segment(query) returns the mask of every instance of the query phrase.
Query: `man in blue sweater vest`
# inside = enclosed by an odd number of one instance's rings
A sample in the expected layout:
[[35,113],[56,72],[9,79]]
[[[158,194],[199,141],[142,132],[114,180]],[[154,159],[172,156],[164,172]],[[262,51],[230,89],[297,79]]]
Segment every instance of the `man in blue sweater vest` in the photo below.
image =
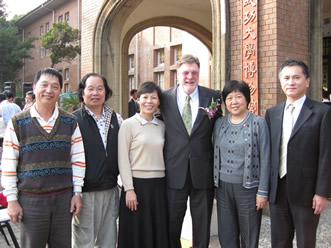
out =
[[28,248],[45,247],[47,243],[49,248],[54,247],[71,248],[71,219],[81,211],[82,205],[81,194],[85,172],[85,160],[83,143],[76,117],[58,108],[57,104],[62,86],[62,75],[56,70],[52,68],[47,68],[39,71],[36,75],[33,87],[36,98],[36,102],[31,108],[11,117],[4,137],[2,163],[2,184],[4,188],[4,193],[8,201],[8,214],[12,222],[18,222],[20,227],[20,237],[21,247]]

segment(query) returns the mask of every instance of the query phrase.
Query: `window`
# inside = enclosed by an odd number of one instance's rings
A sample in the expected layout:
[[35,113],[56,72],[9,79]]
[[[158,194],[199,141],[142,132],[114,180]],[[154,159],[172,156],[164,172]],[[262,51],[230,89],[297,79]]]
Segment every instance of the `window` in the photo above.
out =
[[174,59],[174,63],[172,64],[176,64],[178,60],[182,57],[182,46],[176,46],[175,48],[174,46],[173,53]]
[[175,87],[173,86],[177,85],[177,71],[175,70],[171,70],[171,80],[170,85],[171,83],[170,87]]
[[164,57],[164,49],[159,49],[157,50],[156,51],[156,57],[157,61],[156,66],[163,66],[164,64],[164,60],[165,62]]
[[44,25],[40,26],[40,35],[43,36],[44,34]]
[[49,31],[50,27],[49,28],[49,23],[50,22],[46,23],[45,27],[46,31],[45,29],[46,33]]
[[129,70],[133,70],[134,68],[134,55],[129,55]]
[[164,72],[157,72],[156,75],[156,81],[158,86],[162,89],[164,89]]
[[40,47],[40,58],[43,58],[44,56],[44,48],[42,47]]
[[135,86],[135,84],[134,75],[130,75],[129,78],[129,90],[137,88]]
[[68,84],[64,84],[64,93],[69,92],[69,84],[67,83]]
[[65,77],[64,77],[66,81],[69,80],[69,69],[65,69]]
[[47,49],[45,51],[45,56],[49,56],[50,55],[50,51],[51,50]]
[[69,22],[69,12],[66,12],[65,15],[65,21]]
[[58,18],[58,22],[62,22],[63,20],[63,15],[60,15]]

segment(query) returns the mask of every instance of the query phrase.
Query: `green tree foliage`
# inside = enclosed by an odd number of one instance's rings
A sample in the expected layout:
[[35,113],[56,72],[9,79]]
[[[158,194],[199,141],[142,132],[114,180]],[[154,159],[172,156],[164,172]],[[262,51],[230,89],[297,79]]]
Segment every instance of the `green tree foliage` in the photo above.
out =
[[24,65],[24,59],[32,58],[30,55],[30,49],[34,48],[33,41],[38,39],[34,37],[30,37],[22,41],[18,28],[14,26],[13,22],[9,22],[5,20],[5,16],[0,17],[0,83],[2,87],[5,81],[14,81],[18,70]]
[[62,108],[67,111],[73,111],[79,108],[80,106],[80,102],[77,95],[74,92],[73,94],[69,94],[67,97],[63,97],[61,101],[61,108]]
[[0,17],[5,17],[5,16],[6,8],[5,10],[6,6],[3,0],[0,0]]
[[58,23],[54,23],[52,28],[41,38],[41,46],[51,51],[50,59],[52,64],[51,67],[55,67],[53,66],[64,61],[69,61],[75,58],[79,54],[81,50],[79,44],[80,36],[80,32],[78,29],[74,29],[66,22],[60,22]]

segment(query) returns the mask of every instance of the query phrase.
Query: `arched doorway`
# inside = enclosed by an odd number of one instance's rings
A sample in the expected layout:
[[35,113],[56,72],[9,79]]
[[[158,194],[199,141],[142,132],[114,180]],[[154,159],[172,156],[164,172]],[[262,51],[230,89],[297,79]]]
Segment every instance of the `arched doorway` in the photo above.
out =
[[[148,27],[155,26],[169,26],[178,28],[188,32],[195,36],[205,44],[211,52],[213,57],[212,66],[212,88],[220,89],[221,83],[225,81],[226,69],[225,62],[225,56],[221,57],[222,49],[225,50],[224,42],[222,44],[220,21],[221,17],[220,6],[221,1],[217,3],[197,0],[189,1],[161,0],[156,1],[148,0],[123,0],[118,2],[108,1],[104,2],[98,15],[93,37],[93,71],[104,74],[105,75],[114,93],[110,105],[117,111],[125,116],[127,107],[128,95],[128,78],[127,74],[128,68],[128,54],[127,54],[129,43],[134,34]],[[223,60],[223,66],[220,65]]]
[[[128,96],[127,92],[129,91],[128,64],[129,57],[128,56],[129,43],[135,34],[150,27],[161,26],[167,26],[177,28],[187,32],[193,35],[205,45],[208,49],[211,54],[212,47],[212,34],[207,30],[198,24],[183,18],[176,17],[170,16],[166,16],[168,17],[153,18],[137,24],[130,29],[127,33],[123,40],[122,47],[122,58],[121,73],[122,83],[121,85],[123,106],[128,102]],[[122,107],[122,113],[125,118],[127,111],[125,107]]]

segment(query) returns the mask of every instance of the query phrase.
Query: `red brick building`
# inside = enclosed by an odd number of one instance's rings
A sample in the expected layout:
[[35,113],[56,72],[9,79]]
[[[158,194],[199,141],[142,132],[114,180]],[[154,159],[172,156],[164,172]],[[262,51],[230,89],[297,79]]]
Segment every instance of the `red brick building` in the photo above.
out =
[[130,43],[128,52],[129,56],[129,89],[136,88],[143,82],[148,81],[155,81],[162,89],[166,89],[176,85],[176,72],[177,68],[176,61],[184,54],[193,54],[199,58],[200,62],[200,84],[209,88],[211,84],[210,72],[211,68],[210,64],[211,60],[210,52],[205,45],[192,35],[184,31],[170,27],[159,27],[154,27],[148,28],[136,34],[132,39]]
[[[162,82],[163,71],[163,87],[167,88],[175,84],[174,49],[182,43],[182,54],[185,46],[182,42],[173,41],[175,28],[185,31],[205,45],[208,52],[207,78],[202,78],[201,82],[214,89],[221,89],[228,79],[243,79],[250,82],[255,105],[253,109],[263,116],[266,109],[283,100],[284,96],[281,91],[277,77],[278,66],[287,58],[304,60],[310,67],[312,78],[309,94],[312,99],[320,100],[322,86],[330,90],[331,72],[331,2],[327,0],[213,0],[209,1],[193,0],[188,1],[166,0],[123,0],[119,1],[101,0],[49,0],[25,16],[16,24],[22,29],[25,37],[31,34],[40,37],[43,25],[45,33],[47,22],[51,28],[53,22],[59,21],[59,17],[69,12],[69,24],[82,30],[82,56],[69,64],[65,63],[54,66],[65,75],[68,70],[67,85],[64,90],[75,90],[80,76],[93,71],[105,75],[114,93],[110,103],[117,111],[126,116],[129,88],[144,79]],[[36,49],[32,52],[36,60],[27,61],[17,81],[31,81],[36,70],[51,64],[47,55],[36,40]],[[152,41],[151,45],[153,53],[146,56],[151,62],[147,62],[142,58],[146,51],[142,52],[137,48],[144,47],[139,36],[151,32]],[[164,50],[164,67],[157,65],[158,51]],[[247,47],[253,48],[249,61],[244,60],[247,54]],[[163,45],[158,42],[164,37],[168,39]],[[131,42],[138,42],[138,46],[132,48]],[[130,68],[130,60],[134,62],[135,68]],[[139,51],[139,56],[131,57]],[[197,47],[194,52],[201,52]],[[160,26],[168,28],[153,28]],[[131,79],[137,73],[136,77]]]
[[[52,27],[53,23],[67,21],[70,26],[77,29],[80,29],[81,7],[80,9],[81,0],[49,0],[30,12],[15,23],[20,29],[24,39],[30,36],[34,36],[38,38],[34,43],[36,49],[31,49],[31,54],[34,59],[29,60],[25,60],[25,64],[22,69],[18,74],[16,81],[18,86],[22,85],[21,82],[33,82],[35,73],[43,68],[51,66],[51,62],[49,57],[50,53],[42,47],[41,47],[39,39]],[[62,73],[64,81],[62,92],[72,91],[76,91],[81,76],[80,73],[80,56],[78,56],[70,62],[64,62],[53,66]]]

